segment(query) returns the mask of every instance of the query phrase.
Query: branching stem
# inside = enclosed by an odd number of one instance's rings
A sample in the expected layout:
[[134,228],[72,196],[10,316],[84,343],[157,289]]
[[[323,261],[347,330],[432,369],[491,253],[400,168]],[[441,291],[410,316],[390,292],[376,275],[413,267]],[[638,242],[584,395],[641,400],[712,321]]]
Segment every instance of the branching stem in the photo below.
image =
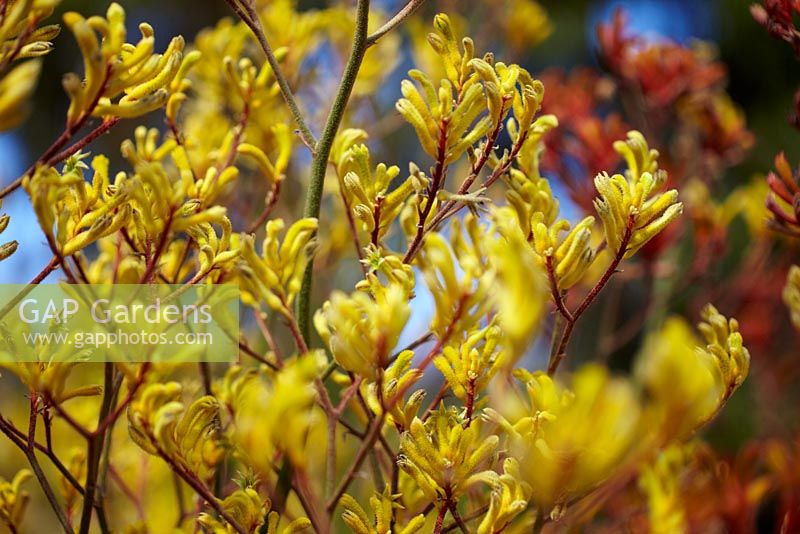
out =
[[376,44],[378,40],[398,26],[400,25],[424,4],[425,0],[409,0],[409,2],[402,8],[390,19],[377,30],[368,36],[367,41],[367,46],[370,47]]
[[[528,136],[528,132],[526,131],[521,133],[519,138],[514,144],[509,154],[505,157],[480,187],[487,188],[494,184],[497,180],[507,172],[520,152]],[[443,220],[457,213],[467,205],[465,203],[454,200],[450,200],[442,206],[442,209],[438,210],[426,229],[426,232],[436,230]],[[465,189],[462,193],[466,193]]]
[[439,134],[436,163],[430,185],[426,194],[426,199],[424,207],[420,204],[418,207],[418,214],[417,231],[403,258],[403,263],[411,263],[422,244],[425,233],[427,219],[431,212],[437,195],[439,191],[444,185],[447,167],[445,163],[447,147],[449,119],[443,118],[439,126]]
[[448,509],[443,502],[441,504],[438,513],[433,533],[436,534],[441,534],[442,532],[444,520]]
[[249,28],[256,38],[270,65],[284,100],[298,128],[299,133],[305,144],[315,152],[317,142],[313,134],[307,125],[300,110],[288,81],[267,39],[253,1],[249,0],[224,0]]
[[73,531],[65,512],[59,503],[57,498],[39,463],[35,453],[35,444],[36,422],[39,405],[39,396],[32,392],[30,400],[30,408],[29,427],[27,437],[27,445],[25,452],[32,469],[47,499],[55,513],[64,531],[71,534]]
[[0,200],[20,187],[25,177],[33,174],[39,165],[54,166],[83,148],[98,137],[109,130],[119,122],[118,118],[107,118],[97,127],[85,137],[67,149],[63,150],[76,133],[88,122],[101,97],[108,80],[111,66],[109,64],[106,71],[106,76],[102,87],[88,107],[77,119],[74,123],[68,124],[64,131],[32,165],[22,175],[0,191]]
[[[94,433],[88,438],[87,469],[84,500],[79,530],[79,534],[87,534],[91,525],[92,509],[96,506],[95,499],[99,469],[105,438],[105,427]],[[107,361],[104,365],[104,381],[103,396],[98,421],[99,428],[111,411],[114,394],[112,385],[113,381],[114,365]]]
[[383,375],[379,375],[375,390],[379,392],[379,397],[382,407],[380,415],[374,418],[371,426],[346,474],[326,504],[326,510],[330,515],[334,511],[339,501],[344,494],[369,453],[373,446],[380,436],[388,409],[385,405],[381,393],[383,390]]
[[552,261],[546,263],[552,294],[559,312],[565,320],[565,325],[558,344],[554,344],[548,365],[548,373],[551,377],[557,370],[559,365],[566,355],[566,350],[576,323],[581,316],[596,298],[609,281],[624,258],[634,229],[635,219],[632,213],[628,218],[625,231],[619,247],[611,263],[603,274],[601,278],[586,296],[574,312],[569,312],[564,302],[561,294],[556,287]]

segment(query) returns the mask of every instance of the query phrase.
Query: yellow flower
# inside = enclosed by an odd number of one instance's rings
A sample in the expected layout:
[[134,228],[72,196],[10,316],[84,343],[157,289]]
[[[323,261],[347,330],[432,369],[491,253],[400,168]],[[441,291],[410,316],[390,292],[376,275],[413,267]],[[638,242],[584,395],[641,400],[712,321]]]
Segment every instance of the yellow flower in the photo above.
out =
[[[189,228],[186,233],[192,238],[199,251],[198,258],[199,272],[206,273],[215,268],[223,270],[232,269],[235,261],[240,255],[241,251],[232,247],[232,225],[228,218],[224,216],[218,221],[223,233],[219,237],[211,223],[202,223]],[[165,258],[164,271],[169,272],[179,268],[180,257],[175,256]]]
[[30,500],[30,494],[21,488],[22,484],[33,476],[29,470],[24,469],[17,472],[12,481],[8,482],[0,476],[0,522],[4,523],[15,532],[18,531],[28,504]]
[[486,418],[498,423],[508,435],[508,446],[512,455],[520,461],[521,479],[532,487],[531,500],[543,508],[545,512],[551,512],[575,498],[582,496],[613,476],[629,458],[639,435],[640,405],[632,385],[625,380],[610,377],[607,370],[591,363],[579,369],[572,378],[569,388],[555,383],[543,372],[530,373],[521,371],[517,375],[524,381],[528,392],[530,405],[529,414],[515,421],[508,421],[499,413],[488,408]]
[[[517,51],[528,50],[538,45],[552,34],[553,27],[546,11],[539,2],[531,0],[512,0],[503,6],[508,10],[502,19],[506,36],[512,49]],[[497,6],[492,4],[493,9]]]
[[[126,43],[125,11],[118,3],[111,3],[107,11],[106,19],[98,16],[87,19],[75,12],[66,12],[63,17],[65,25],[73,32],[84,60],[84,80],[72,72],[64,77],[63,85],[71,100],[67,116],[67,126],[78,124],[89,115],[107,117],[131,118],[140,116],[166,104],[171,92],[170,83],[187,67],[183,53],[185,42],[181,36],[173,38],[163,54],[154,54],[154,29],[147,23],[140,24],[141,39],[136,44]],[[100,41],[97,36],[98,31],[104,36]]]
[[[238,489],[223,500],[221,504],[223,509],[241,526],[248,532],[254,532],[263,524],[268,508],[255,489],[249,487],[242,489]],[[232,534],[236,532],[232,526],[208,513],[201,513],[198,518],[198,522],[215,534]]]
[[267,375],[265,371],[254,377],[249,373],[231,372],[237,374],[227,383],[231,394],[225,394],[234,409],[232,416],[233,423],[230,429],[230,439],[247,464],[253,466],[263,473],[271,473],[275,465],[275,454],[279,452],[285,455],[293,465],[304,466],[312,459],[307,452],[307,443],[314,443],[315,439],[325,439],[313,433],[317,428],[317,423],[321,422],[320,413],[313,409],[315,405],[315,393],[313,382],[318,372],[320,354],[313,352],[287,361],[280,370]]
[[427,498],[433,501],[445,501],[440,506],[446,506],[453,499],[457,499],[475,485],[491,481],[496,474],[491,471],[479,470],[492,454],[498,443],[498,436],[480,437],[479,424],[474,423],[465,429],[462,425],[462,420],[450,411],[440,411],[433,414],[427,423],[423,423],[418,417],[413,420],[408,431],[401,436],[398,464],[417,484]]
[[[247,532],[257,532],[262,528],[269,534],[278,534],[277,526],[279,514],[270,510],[272,506],[270,499],[262,499],[256,490],[250,486],[235,491],[222,500],[221,505],[224,511],[241,527]],[[203,512],[197,518],[198,523],[215,534],[234,534],[236,531],[233,526],[211,514]],[[281,530],[281,534],[291,534],[298,533],[310,528],[311,523],[307,518],[303,517],[294,520]]]
[[263,301],[269,306],[285,316],[292,315],[290,307],[300,288],[302,276],[310,256],[310,250],[315,244],[313,236],[317,229],[317,219],[313,218],[300,219],[290,226],[285,235],[282,244],[279,240],[279,235],[285,226],[281,219],[270,220],[266,225],[266,235],[263,242],[261,257],[255,252],[253,235],[241,235],[243,261],[241,273],[244,288],[249,294],[246,298],[251,305]]
[[[519,227],[526,240],[532,244],[540,264],[546,270],[552,271],[557,290],[564,290],[579,282],[594,260],[596,252],[591,246],[594,217],[588,216],[574,226],[564,219],[558,219],[559,211],[559,203],[553,196],[549,182],[539,175],[538,165],[539,139],[527,139],[518,157],[519,169],[511,169],[506,178],[510,188],[506,194],[506,199],[514,211]],[[565,238],[561,238],[562,232],[568,232]]]
[[727,319],[709,304],[702,311],[703,321],[697,326],[706,344],[696,337],[686,323],[677,317],[668,319],[660,331],[651,335],[646,341],[636,365],[635,372],[638,380],[643,383],[648,391],[654,418],[659,421],[660,435],[656,438],[666,442],[674,438],[683,438],[713,418],[746,377],[749,371],[749,353],[743,344],[736,319]]
[[26,62],[16,67],[0,80],[0,131],[9,130],[19,125],[26,117],[30,108],[28,101],[36,86],[41,68],[41,61],[36,60]]
[[683,446],[675,445],[666,449],[659,454],[651,465],[645,466],[639,477],[639,486],[646,495],[648,502],[648,511],[651,534],[677,534],[689,532],[683,501],[680,492],[680,476],[691,455],[691,445]]
[[394,510],[401,507],[396,501],[397,496],[391,495],[389,485],[383,493],[375,492],[369,501],[375,520],[371,520],[367,514],[354,498],[346,494],[341,498],[341,505],[344,509],[342,519],[354,534],[391,534],[395,531],[399,534],[412,534],[421,530],[425,525],[425,517],[422,513],[414,517],[404,526],[397,526],[392,530],[391,521]]
[[721,315],[713,305],[707,304],[701,312],[702,322],[698,324],[698,329],[701,333],[707,346],[699,351],[715,363],[714,368],[721,383],[721,402],[725,402],[743,382],[749,374],[750,356],[749,352],[743,344],[743,340],[738,327],[738,321],[733,318],[729,319]]
[[361,221],[362,230],[372,234],[375,245],[391,227],[403,207],[406,200],[413,190],[412,182],[410,176],[390,192],[387,192],[392,181],[399,173],[399,168],[395,166],[388,167],[381,162],[373,171],[368,148],[364,144],[351,147],[343,156],[343,161],[338,165],[340,185],[355,220]]
[[645,139],[639,132],[630,131],[627,141],[616,141],[614,147],[624,158],[629,166],[624,176],[619,174],[611,176],[605,173],[599,173],[595,179],[595,185],[600,197],[594,200],[594,204],[598,214],[603,223],[606,240],[612,252],[617,254],[625,244],[624,257],[629,257],[683,213],[683,203],[677,202],[678,194],[676,190],[658,193],[658,189],[665,183],[667,176],[657,165],[658,151],[649,148]]
[[518,460],[510,457],[504,460],[503,467],[503,474],[498,476],[494,482],[490,496],[489,509],[478,526],[477,534],[493,534],[502,532],[516,517],[527,509],[532,490],[531,486],[523,481]]
[[[596,254],[595,250],[591,246],[594,217],[589,216],[578,222],[573,229],[567,220],[559,220],[548,228],[545,224],[538,222],[534,228],[533,239],[535,249],[552,273],[556,284],[556,290],[561,291],[569,288],[580,281],[591,266]],[[559,235],[563,232],[567,232],[566,237],[562,239]]]
[[538,330],[545,312],[548,290],[546,279],[540,269],[530,269],[536,262],[536,254],[526,241],[510,207],[505,207],[492,210],[491,217],[497,229],[498,237],[490,240],[484,233],[483,240],[489,240],[488,247],[489,260],[493,269],[492,292],[492,300],[497,310],[497,323],[503,333],[504,343],[507,352],[504,364],[511,365],[526,351],[531,340]]
[[0,64],[3,68],[0,74],[0,132],[18,126],[25,118],[30,108],[28,101],[34,90],[41,70],[41,60],[24,62],[8,70],[16,60],[39,57],[49,54],[53,49],[52,41],[60,34],[60,27],[56,24],[47,25],[36,28],[36,24],[51,15],[58,4],[58,0],[22,0],[14,2],[3,3],[0,31]]
[[361,261],[368,269],[365,278],[356,284],[356,289],[366,291],[375,294],[382,292],[384,287],[395,285],[402,287],[409,299],[413,297],[416,280],[411,266],[403,262],[401,257],[385,249],[370,244],[364,250],[365,258]]
[[800,330],[800,267],[793,265],[790,269],[786,284],[783,291],[783,300],[790,312],[792,322],[797,329]]
[[521,230],[526,239],[529,240],[533,237],[535,224],[542,224],[548,227],[554,223],[559,213],[559,201],[554,197],[548,180],[538,176],[538,168],[535,175],[530,175],[518,169],[511,169],[506,179],[510,189],[505,193],[508,203],[513,209]]
[[[19,363],[1,363],[0,367],[5,367],[15,374],[31,393],[41,394],[56,403],[61,403],[74,398],[101,395],[102,387],[98,385],[84,385],[73,387],[67,385],[72,372],[78,364],[77,362],[65,363],[70,360],[65,354],[76,351],[65,346],[55,356],[49,348],[48,361]],[[64,363],[50,363],[51,357],[54,362],[66,362]],[[80,357],[73,358],[79,361]],[[46,354],[43,350],[40,354]]]
[[486,109],[483,90],[471,62],[474,50],[472,42],[469,38],[463,40],[463,51],[459,49],[448,16],[441,14],[436,16],[434,25],[437,32],[429,35],[429,43],[440,56],[448,77],[442,80],[438,90],[427,74],[415,69],[408,72],[410,80],[404,80],[401,85],[402,97],[395,106],[402,116],[414,127],[423,148],[434,160],[449,163],[456,160],[492,128],[492,119],[487,116],[480,117]]
[[497,326],[493,325],[470,333],[467,338],[459,347],[450,345],[444,348],[441,355],[434,358],[433,363],[443,374],[453,392],[458,398],[475,400],[477,394],[483,390],[500,368],[501,361],[497,344],[502,332]]
[[440,338],[469,330],[482,319],[491,307],[490,290],[492,286],[493,278],[486,249],[488,242],[486,235],[488,229],[480,225],[477,218],[470,214],[465,217],[463,224],[454,218],[451,227],[450,244],[441,233],[431,233],[426,239],[417,262],[426,283],[435,302],[435,314],[431,324],[431,330]]
[[130,190],[126,187],[108,187],[108,160],[103,155],[93,158],[92,167],[95,172],[90,183],[84,181],[84,170],[88,168],[81,160],[87,155],[79,153],[66,160],[62,174],[49,167],[41,167],[31,176],[26,176],[23,186],[29,194],[41,228],[54,245],[60,246],[63,256],[74,254],[101,238],[114,233],[128,223],[131,217]]
[[[0,244],[0,261],[1,261],[7,258],[15,252],[18,246],[18,242],[15,240]],[[10,220],[10,216],[6,214],[2,214],[0,217],[0,234],[2,234],[8,227]],[[2,200],[0,200],[0,207],[2,207]]]
[[697,349],[700,342],[687,322],[678,317],[669,317],[662,327],[647,337],[635,365],[635,376],[645,387],[650,397],[653,413],[651,417],[659,423],[655,426],[665,442],[672,435],[680,439],[690,433],[715,410],[719,401],[719,389],[716,383],[711,361],[700,354]]
[[[378,383],[371,383],[361,386],[365,393],[365,399],[369,407],[376,415],[380,415],[385,409],[381,403],[381,398],[385,401],[393,398],[397,395],[408,390],[422,375],[421,371],[411,366],[414,355],[412,350],[405,350],[398,354],[393,364],[385,371],[381,385],[381,396],[378,395]],[[386,418],[387,424],[392,425],[402,431],[408,428],[418,412],[426,395],[425,389],[418,389],[409,395],[404,404],[398,401],[390,406]]]
[[410,309],[404,288],[394,284],[372,296],[360,291],[347,295],[341,292],[334,292],[331,297],[315,315],[314,322],[318,332],[330,350],[338,364],[347,370],[372,381],[376,380],[380,372],[386,365],[391,352],[395,346],[410,314]]
[[197,470],[204,466],[213,467],[220,457],[215,448],[217,433],[215,420],[219,413],[219,402],[212,396],[200,397],[187,407],[181,402],[182,386],[175,381],[164,384],[157,383],[148,385],[130,405],[127,413],[129,434],[132,440],[147,453],[174,461],[192,470]]

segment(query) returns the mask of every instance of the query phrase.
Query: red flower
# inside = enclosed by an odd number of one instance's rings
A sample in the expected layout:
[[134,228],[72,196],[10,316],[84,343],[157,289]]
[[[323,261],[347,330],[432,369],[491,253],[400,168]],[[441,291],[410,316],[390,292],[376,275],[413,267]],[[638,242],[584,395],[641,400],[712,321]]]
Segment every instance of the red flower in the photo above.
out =
[[797,171],[793,172],[782,151],[775,157],[775,164],[776,172],[770,172],[766,178],[771,191],[767,199],[767,208],[773,213],[773,218],[770,222],[772,227],[777,230],[796,237],[800,237],[800,182]]
[[765,28],[773,37],[783,40],[791,45],[796,55],[800,58],[800,33],[794,24],[793,15],[800,14],[800,0],[764,0],[763,5],[755,4],[751,5],[750,10],[752,15],[756,22]]
[[689,48],[668,40],[647,43],[637,36],[626,34],[626,18],[622,9],[617,9],[611,23],[598,25],[597,33],[600,46],[600,56],[603,63],[609,71],[640,91],[649,107],[656,108],[671,105],[682,96],[706,90],[723,82],[726,75],[726,68],[702,48]]
[[616,169],[621,161],[619,155],[613,148],[614,141],[624,138],[630,128],[617,113],[602,114],[602,108],[608,107],[615,91],[614,82],[589,68],[581,67],[567,73],[559,69],[553,69],[543,72],[540,77],[546,89],[543,105],[544,112],[555,114],[559,119],[559,126],[545,137],[545,151],[542,162],[544,168],[557,174],[569,190],[571,199],[585,211],[592,212],[592,201],[596,194],[592,179],[598,172]]

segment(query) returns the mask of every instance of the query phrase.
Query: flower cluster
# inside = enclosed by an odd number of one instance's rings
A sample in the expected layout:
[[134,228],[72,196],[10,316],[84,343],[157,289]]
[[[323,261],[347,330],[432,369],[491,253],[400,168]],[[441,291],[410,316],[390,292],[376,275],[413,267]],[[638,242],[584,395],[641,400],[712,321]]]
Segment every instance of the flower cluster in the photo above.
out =
[[0,131],[8,130],[17,126],[25,119],[30,108],[29,100],[36,86],[41,69],[41,60],[35,59],[14,65],[18,60],[43,57],[53,50],[52,42],[60,32],[60,25],[54,24],[39,26],[40,22],[50,16],[59,3],[59,0],[32,0],[3,3],[3,16],[0,22]]
[[627,162],[628,168],[625,176],[617,174],[610,177],[604,173],[595,177],[595,185],[601,196],[595,201],[595,207],[603,223],[607,242],[613,252],[628,256],[634,253],[662,230],[682,213],[683,205],[677,201],[678,194],[675,189],[659,194],[658,189],[662,187],[666,180],[666,174],[657,167],[658,151],[649,148],[645,139],[639,132],[629,132],[627,141],[615,143],[615,148]]
[[784,154],[780,152],[775,159],[775,171],[767,174],[767,180],[770,190],[767,200],[767,206],[772,216],[771,224],[774,229],[795,237],[800,237],[800,187],[796,174],[792,169]]
[[[68,101],[63,132],[0,197],[23,188],[52,257],[33,285],[57,272],[74,292],[92,284],[137,284],[149,290],[176,285],[170,297],[223,284],[239,292],[241,323],[224,331],[239,350],[232,362],[126,362],[129,348],[107,348],[113,359],[98,366],[81,362],[89,352],[65,344],[55,358],[46,346],[32,349],[36,362],[3,362],[0,454],[17,447],[29,465],[8,482],[0,478],[0,521],[13,532],[29,527],[79,532],[197,530],[225,534],[477,532],[481,534],[558,530],[703,531],[718,523],[682,491],[706,492],[723,470],[697,436],[719,416],[751,373],[753,311],[745,306],[756,293],[778,306],[781,295],[796,326],[800,326],[800,269],[789,268],[785,288],[734,278],[729,292],[709,283],[710,269],[740,260],[720,253],[734,238],[753,241],[753,269],[762,269],[784,244],[773,246],[762,219],[771,212],[773,227],[793,236],[800,233],[797,175],[781,155],[767,180],[745,184],[716,199],[716,179],[753,144],[741,113],[724,89],[726,69],[705,47],[645,41],[627,31],[621,12],[598,30],[605,76],[590,68],[532,73],[517,57],[554,31],[544,7],[532,0],[476,3],[502,44],[463,36],[471,23],[455,13],[431,16],[418,0],[386,14],[365,0],[310,10],[294,0],[225,0],[233,13],[188,42],[178,35],[157,51],[154,27],[142,22],[138,38],[129,43],[125,9],[112,2],[103,16],[64,13],[64,25],[78,42],[83,72],[62,77]],[[58,1],[0,0],[0,131],[21,123],[57,26],[40,26]],[[789,467],[799,465],[795,449],[775,445],[762,453],[769,476],[729,475],[752,503],[793,484]],[[752,12],[771,32],[795,43],[788,3],[770,2]],[[134,121],[117,159],[95,149],[94,141],[124,120]],[[404,45],[397,33],[406,22],[413,65],[398,87],[384,86]],[[36,478],[53,518],[25,517],[28,479]],[[11,331],[10,308],[0,310],[0,335]],[[0,245],[0,261],[21,246],[12,241]],[[395,115],[384,110],[384,91],[393,94]],[[57,335],[63,327],[54,319],[41,332]],[[2,215],[0,233],[18,221]],[[786,262],[773,264],[783,285]]]

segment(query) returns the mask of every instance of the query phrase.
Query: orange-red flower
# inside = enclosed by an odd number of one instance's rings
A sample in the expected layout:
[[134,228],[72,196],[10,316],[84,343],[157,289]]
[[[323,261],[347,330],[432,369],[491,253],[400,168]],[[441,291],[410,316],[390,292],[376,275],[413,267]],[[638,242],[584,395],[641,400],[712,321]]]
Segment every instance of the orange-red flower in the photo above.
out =
[[770,172],[766,178],[771,191],[767,199],[767,206],[774,217],[769,223],[774,229],[796,237],[800,237],[800,181],[798,177],[798,171],[793,171],[782,151],[775,158],[775,172]]
[[762,4],[753,4],[750,8],[751,13],[756,22],[762,26],[774,37],[785,41],[791,45],[794,50],[796,55],[800,58],[800,32],[795,25],[793,18],[794,14],[800,14],[800,0],[763,0]]

